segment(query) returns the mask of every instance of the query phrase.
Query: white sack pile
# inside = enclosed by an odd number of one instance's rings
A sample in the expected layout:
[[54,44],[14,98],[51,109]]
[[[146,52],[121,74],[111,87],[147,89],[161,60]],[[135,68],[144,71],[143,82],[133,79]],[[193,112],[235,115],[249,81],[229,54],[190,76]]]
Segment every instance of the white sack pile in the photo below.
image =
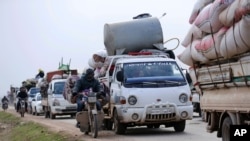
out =
[[189,22],[191,26],[186,36],[181,44],[186,48],[178,57],[181,61],[187,65],[191,66],[195,63],[199,62],[202,63],[206,63],[212,60],[220,57],[226,59],[236,55],[244,53],[250,51],[250,40],[247,38],[250,37],[250,0],[197,0],[190,17]]

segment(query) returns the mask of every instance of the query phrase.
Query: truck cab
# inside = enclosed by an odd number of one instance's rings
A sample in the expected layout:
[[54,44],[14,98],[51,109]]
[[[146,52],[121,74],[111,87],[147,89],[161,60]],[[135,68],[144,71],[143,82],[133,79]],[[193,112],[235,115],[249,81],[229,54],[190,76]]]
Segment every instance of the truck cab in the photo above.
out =
[[117,55],[113,57],[105,77],[99,79],[109,88],[110,100],[108,116],[114,124],[114,129],[117,134],[124,134],[127,127],[142,126],[146,126],[149,128],[159,128],[161,124],[167,127],[174,127],[175,131],[180,132],[184,131],[185,127],[185,120],[191,120],[193,116],[193,108],[191,100],[190,102],[191,92],[186,79],[176,61],[165,56],[152,55],[144,56]]
[[64,99],[63,92],[65,84],[67,80],[68,79],[54,79],[49,83],[48,90],[48,96],[47,100],[49,115],[51,119],[53,119],[57,116],[55,115],[71,115],[71,117],[75,116],[76,112],[77,106],[76,104],[69,103],[68,101]]

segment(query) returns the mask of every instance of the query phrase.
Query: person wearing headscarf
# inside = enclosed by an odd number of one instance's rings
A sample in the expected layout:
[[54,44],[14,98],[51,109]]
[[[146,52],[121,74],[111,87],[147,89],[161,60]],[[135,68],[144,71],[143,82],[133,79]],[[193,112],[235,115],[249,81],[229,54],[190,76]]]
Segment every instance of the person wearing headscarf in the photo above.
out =
[[97,51],[97,52],[93,54],[92,58],[90,58],[88,64],[89,62],[89,66],[95,69],[95,78],[96,78],[100,76],[104,76],[106,72],[108,66],[110,62],[110,58],[108,57],[107,52],[106,50],[101,50]]

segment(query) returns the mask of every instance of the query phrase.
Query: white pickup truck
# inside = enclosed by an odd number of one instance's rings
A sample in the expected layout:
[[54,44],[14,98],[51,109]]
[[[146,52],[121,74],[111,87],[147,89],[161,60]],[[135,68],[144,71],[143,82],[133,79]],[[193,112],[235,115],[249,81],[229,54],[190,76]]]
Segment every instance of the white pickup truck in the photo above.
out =
[[111,62],[105,77],[100,78],[100,82],[104,83],[108,90],[109,91],[110,101],[108,105],[104,111],[106,115],[107,128],[111,128],[111,126],[114,122],[114,129],[116,134],[124,134],[127,128],[127,127],[142,126],[146,126],[149,128],[159,128],[161,124],[167,127],[174,127],[176,132],[184,132],[186,120],[191,120],[193,116],[193,108],[191,100],[190,102],[191,92],[186,79],[176,61],[163,55],[141,55],[137,56],[125,55],[117,55],[112,57]]
[[55,119],[56,117],[56,115],[71,115],[71,117],[74,117],[77,111],[77,105],[75,104],[70,103],[66,100],[64,99],[63,94],[64,87],[67,80],[68,79],[52,79],[48,86],[48,93],[47,97],[43,97],[42,99],[42,103],[44,111],[45,111],[45,118],[50,117],[51,119]]

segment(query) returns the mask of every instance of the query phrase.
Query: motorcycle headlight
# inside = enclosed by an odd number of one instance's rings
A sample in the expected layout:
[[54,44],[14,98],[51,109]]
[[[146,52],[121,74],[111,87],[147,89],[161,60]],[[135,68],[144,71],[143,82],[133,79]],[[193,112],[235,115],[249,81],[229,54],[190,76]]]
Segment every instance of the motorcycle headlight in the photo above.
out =
[[60,106],[60,103],[58,99],[54,99],[53,104],[53,106]]
[[181,94],[179,97],[179,101],[182,103],[186,103],[188,101],[188,97],[187,94]]
[[137,102],[137,98],[134,96],[130,96],[128,99],[128,103],[131,105],[135,105]]

